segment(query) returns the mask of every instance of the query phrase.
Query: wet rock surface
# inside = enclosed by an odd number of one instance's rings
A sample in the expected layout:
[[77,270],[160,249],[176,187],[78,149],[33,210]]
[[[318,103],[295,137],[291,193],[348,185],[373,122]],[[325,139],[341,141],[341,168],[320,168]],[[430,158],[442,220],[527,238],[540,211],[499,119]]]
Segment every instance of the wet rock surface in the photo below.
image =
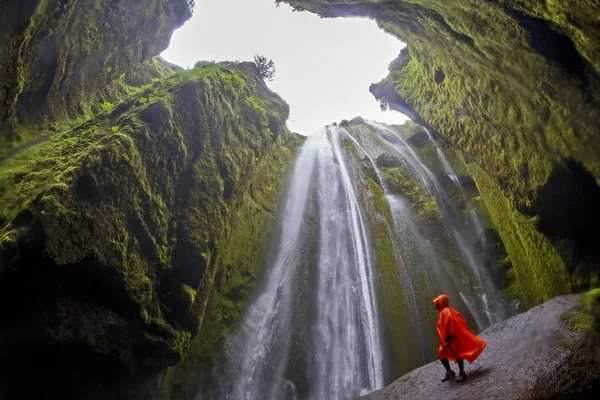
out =
[[[438,361],[432,362],[401,377],[385,388],[360,398],[361,400],[424,399],[524,399],[535,398],[533,391],[538,381],[559,370],[562,363],[569,359],[571,352],[569,344],[579,339],[582,334],[568,330],[561,316],[565,313],[572,311],[578,303],[581,297],[577,295],[569,295],[555,298],[541,305],[489,328],[479,335],[489,343],[481,356],[472,364],[466,364],[467,381],[460,383],[453,381],[441,383],[445,368]],[[457,364],[451,363],[452,368],[457,372]]]

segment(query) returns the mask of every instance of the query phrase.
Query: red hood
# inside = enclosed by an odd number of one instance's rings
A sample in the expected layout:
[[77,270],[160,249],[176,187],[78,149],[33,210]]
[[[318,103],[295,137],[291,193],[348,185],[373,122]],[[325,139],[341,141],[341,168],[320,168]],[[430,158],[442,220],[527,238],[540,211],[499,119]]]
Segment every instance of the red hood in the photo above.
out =
[[445,308],[450,306],[449,305],[449,297],[446,295],[441,295],[434,299],[433,301],[435,305],[437,310],[440,311]]

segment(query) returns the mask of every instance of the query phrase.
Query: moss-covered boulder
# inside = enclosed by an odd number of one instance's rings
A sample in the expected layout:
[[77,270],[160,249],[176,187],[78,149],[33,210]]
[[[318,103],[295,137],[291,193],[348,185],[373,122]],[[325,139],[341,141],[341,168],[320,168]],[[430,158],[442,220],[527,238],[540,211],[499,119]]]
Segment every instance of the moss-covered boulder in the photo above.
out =
[[63,398],[137,397],[139,385],[183,359],[192,338],[196,337],[205,360],[243,307],[243,301],[252,286],[276,202],[277,191],[298,140],[284,125],[290,111],[284,101],[266,87],[253,63],[232,63],[202,66],[157,80],[125,101],[75,128],[60,132],[14,154],[0,162],[0,332],[0,389],[7,398],[32,398],[42,393],[60,393]]
[[[376,19],[381,27],[408,45],[390,66],[391,74],[380,83],[372,86],[371,91],[383,104],[404,113],[419,124],[430,127],[461,152],[465,159],[480,170],[474,176],[486,205],[491,208],[502,203],[503,207],[490,211],[501,236],[510,252],[521,249],[513,258],[521,260],[519,269],[536,278],[538,289],[520,293],[530,307],[554,295],[588,287],[597,281],[600,262],[599,248],[592,242],[600,233],[600,211],[596,205],[600,200],[600,113],[600,4],[594,1],[476,0],[455,1],[433,0],[356,1],[352,0],[282,0],[299,9],[315,12],[325,17],[363,16]],[[507,214],[516,216],[509,225],[505,222]],[[516,235],[522,229],[531,230],[531,234]],[[524,287],[532,283],[519,278]]]

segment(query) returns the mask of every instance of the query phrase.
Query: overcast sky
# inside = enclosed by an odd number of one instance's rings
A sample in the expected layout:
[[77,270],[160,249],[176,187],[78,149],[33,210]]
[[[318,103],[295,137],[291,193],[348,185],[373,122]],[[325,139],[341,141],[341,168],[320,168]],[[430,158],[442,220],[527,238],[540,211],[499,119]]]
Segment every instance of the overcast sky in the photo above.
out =
[[162,55],[166,60],[185,67],[191,67],[199,60],[252,60],[256,52],[273,59],[277,71],[273,82],[268,85],[291,105],[291,114],[288,125],[292,131],[308,135],[323,125],[357,116],[389,123],[400,123],[407,118],[395,111],[380,112],[378,103],[368,90],[370,84],[379,81],[387,75],[387,66],[397,56],[404,45],[378,28],[374,21],[363,19],[322,19],[308,12],[293,12],[287,4],[276,7],[273,0],[197,0],[194,15],[183,27],[174,33],[170,46]]

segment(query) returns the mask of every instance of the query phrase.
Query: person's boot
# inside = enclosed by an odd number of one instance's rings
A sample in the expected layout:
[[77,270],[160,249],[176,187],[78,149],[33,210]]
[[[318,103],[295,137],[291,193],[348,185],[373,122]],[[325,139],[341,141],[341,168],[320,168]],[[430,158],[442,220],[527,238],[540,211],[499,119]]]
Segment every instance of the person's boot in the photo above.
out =
[[444,378],[441,379],[442,382],[445,382],[456,377],[456,373],[452,370],[448,370],[445,375]]
[[465,381],[467,379],[466,375],[467,374],[463,371],[462,370],[456,378],[456,381],[459,382]]

